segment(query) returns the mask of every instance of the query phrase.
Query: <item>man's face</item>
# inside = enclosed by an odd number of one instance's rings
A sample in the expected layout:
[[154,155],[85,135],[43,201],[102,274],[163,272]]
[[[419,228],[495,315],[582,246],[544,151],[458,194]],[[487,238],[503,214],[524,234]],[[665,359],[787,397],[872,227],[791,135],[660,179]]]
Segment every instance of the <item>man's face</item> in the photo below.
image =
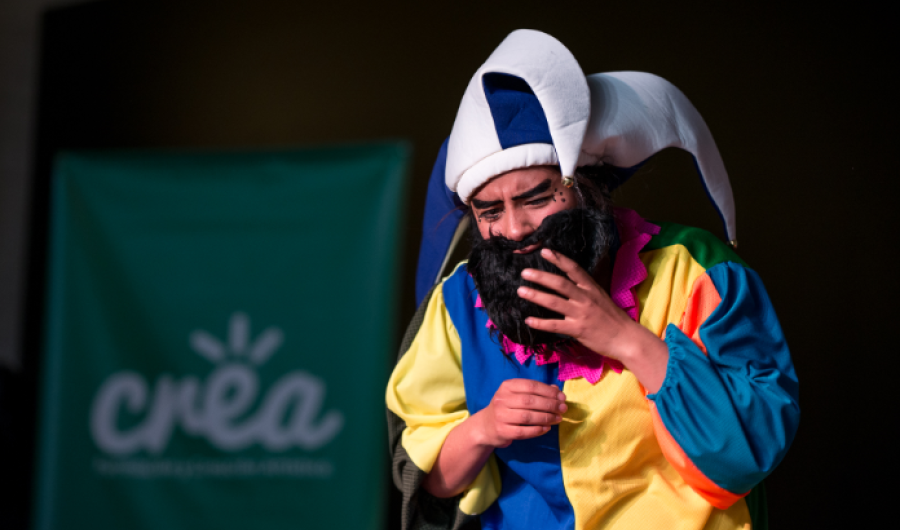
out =
[[539,249],[545,247],[564,254],[590,273],[607,251],[614,237],[614,225],[605,204],[594,204],[592,200],[582,207],[576,188],[568,189],[562,186],[559,172],[553,168],[535,167],[503,174],[491,181],[469,201],[476,221],[467,269],[472,276],[488,315],[500,333],[513,341],[540,351],[564,339],[556,335],[532,329],[523,323],[530,316],[541,318],[560,318],[557,313],[519,297],[516,290],[521,284],[541,290],[547,289],[524,281],[520,274],[524,268],[531,268],[564,275],[557,267],[541,257]]
[[[479,232],[484,240],[492,236],[501,236],[514,241],[522,241],[536,230],[546,217],[560,211],[575,208],[577,204],[574,188],[567,188],[562,185],[560,172],[557,168],[550,166],[536,166],[511,171],[494,178],[473,196],[470,203]],[[531,245],[535,247],[514,251],[518,253],[528,253],[537,249],[536,245]]]

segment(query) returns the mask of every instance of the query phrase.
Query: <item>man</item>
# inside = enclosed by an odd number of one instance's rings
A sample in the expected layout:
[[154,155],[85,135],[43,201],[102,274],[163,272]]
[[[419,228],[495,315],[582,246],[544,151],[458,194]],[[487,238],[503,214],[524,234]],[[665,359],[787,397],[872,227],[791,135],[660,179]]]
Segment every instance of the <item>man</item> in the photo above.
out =
[[[470,259],[427,293],[408,331],[387,391],[395,480],[404,495],[404,528],[741,528],[765,526],[760,482],[782,459],[794,435],[799,417],[796,377],[781,330],[760,280],[733,251],[705,232],[668,223],[648,223],[633,211],[610,207],[608,192],[648,157],[669,145],[690,150],[732,240],[735,228],[730,186],[711,135],[696,110],[676,88],[657,77],[638,73],[601,74],[585,78],[573,56],[557,40],[536,31],[516,31],[505,40],[472,79],[431,181],[423,240],[449,231],[432,220],[453,218],[453,199],[464,204],[474,237]],[[426,282],[442,268],[429,266],[447,255],[423,243]],[[453,195],[435,188],[435,175]]]

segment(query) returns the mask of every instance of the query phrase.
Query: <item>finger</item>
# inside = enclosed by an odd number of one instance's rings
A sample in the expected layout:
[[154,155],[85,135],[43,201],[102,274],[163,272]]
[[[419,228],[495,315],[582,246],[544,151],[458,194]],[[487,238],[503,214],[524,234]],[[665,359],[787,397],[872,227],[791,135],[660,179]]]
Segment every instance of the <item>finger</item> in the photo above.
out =
[[499,433],[505,438],[513,440],[519,440],[533,438],[542,435],[550,430],[550,426],[508,426]]
[[528,411],[552,413],[564,412],[566,406],[564,401],[554,398],[550,398],[539,396],[532,394],[510,394],[496,399],[497,410],[511,410],[520,412],[523,411]]
[[561,413],[536,412],[532,410],[504,409],[498,411],[497,417],[502,423],[514,425],[531,426],[552,425],[557,424],[562,421],[562,417]]
[[514,394],[501,401],[506,409],[555,413],[559,412],[564,412],[566,406],[564,401],[555,398],[549,398],[532,394]]
[[572,309],[567,300],[557,296],[527,287],[522,286],[518,288],[517,292],[520,297],[541,306],[566,316],[571,316]]
[[535,317],[529,317],[525,319],[525,324],[534,329],[568,336],[578,338],[577,333],[577,327],[570,320],[554,319],[542,319]]
[[574,283],[569,279],[560,275],[544,271],[529,268],[522,271],[521,276],[525,279],[534,283],[541,285],[558,293],[569,299],[580,299],[584,292]]
[[541,256],[561,269],[577,285],[583,288],[596,284],[588,272],[583,269],[577,262],[559,252],[545,248],[541,250]]
[[517,394],[531,394],[541,396],[548,398],[553,398],[564,402],[566,398],[564,393],[560,392],[559,387],[555,385],[550,385],[534,380],[520,378],[507,380],[501,385],[501,389]]

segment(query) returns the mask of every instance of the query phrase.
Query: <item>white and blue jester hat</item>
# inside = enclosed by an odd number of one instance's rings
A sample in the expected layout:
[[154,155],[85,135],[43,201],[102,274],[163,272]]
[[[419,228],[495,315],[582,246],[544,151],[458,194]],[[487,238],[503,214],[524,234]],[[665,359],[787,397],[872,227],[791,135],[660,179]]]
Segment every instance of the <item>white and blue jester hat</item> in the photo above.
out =
[[731,186],[722,160],[709,129],[699,113],[681,91],[666,80],[652,74],[640,72],[613,72],[585,76],[571,52],[553,37],[535,30],[516,30],[505,39],[473,76],[463,97],[450,136],[441,147],[428,187],[416,283],[417,305],[438,280],[467,223],[461,206],[467,204],[474,191],[492,178],[504,172],[539,165],[558,165],[564,178],[574,176],[576,167],[588,165],[608,165],[620,179],[611,185],[621,184],[652,156],[667,147],[678,147],[692,154],[708,196],[721,217],[728,241],[736,243],[735,210]]

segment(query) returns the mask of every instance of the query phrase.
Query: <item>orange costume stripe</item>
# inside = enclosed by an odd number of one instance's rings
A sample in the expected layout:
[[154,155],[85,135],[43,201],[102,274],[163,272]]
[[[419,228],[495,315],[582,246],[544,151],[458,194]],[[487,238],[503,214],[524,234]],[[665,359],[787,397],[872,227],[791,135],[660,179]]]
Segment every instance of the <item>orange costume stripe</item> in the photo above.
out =
[[[720,487],[702,473],[684,452],[668,430],[660,417],[654,402],[650,401],[651,414],[655,433],[662,452],[671,465],[675,468],[692,489],[717,508],[725,510],[748,493],[734,494]],[[699,335],[700,327],[721,302],[721,297],[708,274],[702,274],[695,281],[686,306],[682,322],[679,328],[707,355],[707,350]]]
[[749,493],[737,494],[732,493],[720,487],[704,475],[688,457],[671,435],[663,423],[657,410],[655,403],[650,402],[650,407],[654,430],[661,449],[667,461],[674,467],[689,486],[702,497],[715,507],[724,510],[728,508]]
[[711,279],[706,273],[696,279],[684,313],[682,324],[678,327],[707,355],[707,349],[699,335],[700,327],[718,306],[721,301],[721,297]]

